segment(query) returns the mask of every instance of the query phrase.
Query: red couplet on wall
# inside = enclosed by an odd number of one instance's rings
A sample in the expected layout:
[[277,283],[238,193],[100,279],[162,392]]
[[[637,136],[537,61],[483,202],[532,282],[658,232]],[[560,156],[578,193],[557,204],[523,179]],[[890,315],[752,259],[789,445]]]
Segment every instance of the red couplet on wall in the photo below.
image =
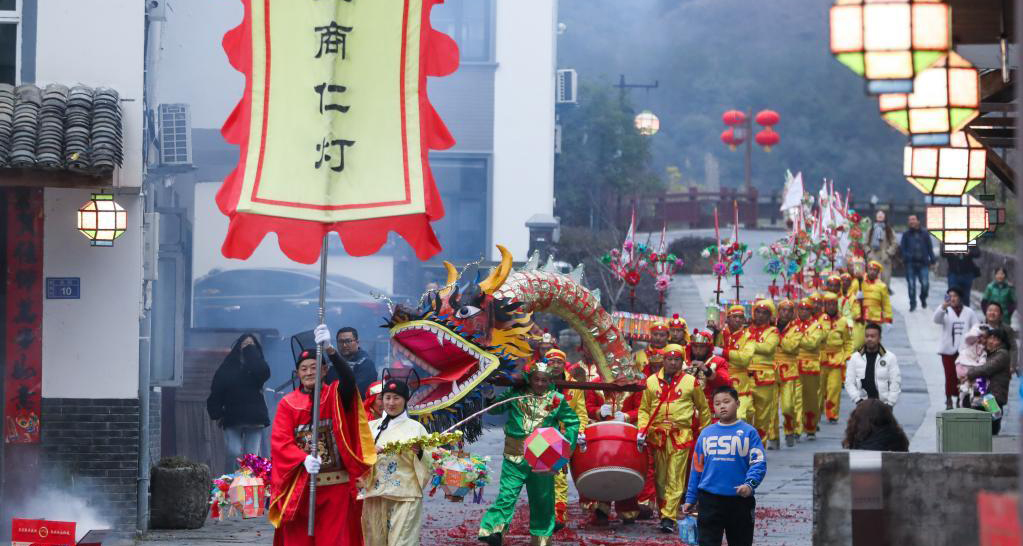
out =
[[4,442],[10,444],[38,444],[40,440],[41,391],[42,361],[41,338],[43,296],[43,189],[20,188],[7,191],[5,208],[0,215],[0,222],[5,222],[6,240],[6,280],[4,304],[2,310],[6,344],[0,350],[4,350],[4,387],[5,421],[3,425]]

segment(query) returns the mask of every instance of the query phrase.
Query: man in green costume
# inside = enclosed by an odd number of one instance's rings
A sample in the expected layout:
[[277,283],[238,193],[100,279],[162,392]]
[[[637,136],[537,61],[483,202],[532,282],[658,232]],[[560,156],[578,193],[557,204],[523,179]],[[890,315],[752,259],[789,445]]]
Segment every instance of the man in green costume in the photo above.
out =
[[524,457],[526,438],[535,430],[542,427],[563,428],[565,437],[574,448],[579,431],[579,420],[576,413],[565,400],[563,395],[552,389],[551,377],[546,360],[528,363],[525,369],[526,385],[510,389],[498,397],[495,403],[516,397],[525,397],[494,408],[489,412],[493,414],[508,413],[508,419],[504,427],[506,437],[498,497],[482,518],[478,539],[490,546],[501,546],[503,534],[511,523],[521,488],[526,487],[530,513],[529,523],[533,546],[547,546],[555,529],[555,509],[554,474],[534,472]]

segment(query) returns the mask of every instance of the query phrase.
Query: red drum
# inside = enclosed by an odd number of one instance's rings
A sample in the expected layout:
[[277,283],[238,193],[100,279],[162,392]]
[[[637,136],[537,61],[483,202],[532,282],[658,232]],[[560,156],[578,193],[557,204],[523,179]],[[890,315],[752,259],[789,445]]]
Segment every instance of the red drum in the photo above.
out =
[[576,449],[571,460],[571,471],[577,488],[581,496],[591,500],[609,502],[628,499],[640,493],[643,488],[648,464],[647,453],[638,451],[637,442],[638,429],[633,425],[618,421],[606,421],[589,425],[585,430],[587,449],[583,451]]

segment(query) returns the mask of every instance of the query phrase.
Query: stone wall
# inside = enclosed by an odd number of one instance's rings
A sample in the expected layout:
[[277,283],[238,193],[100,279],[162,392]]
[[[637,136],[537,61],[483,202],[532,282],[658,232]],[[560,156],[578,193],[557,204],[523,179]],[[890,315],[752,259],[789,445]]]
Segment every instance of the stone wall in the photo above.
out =
[[[957,546],[978,543],[977,493],[981,491],[1018,491],[1018,460],[1015,454],[960,453],[883,453],[881,470],[883,506],[882,518],[887,528],[888,544],[903,546]],[[815,546],[835,546],[852,544],[852,530],[849,452],[815,453],[814,464],[813,507],[814,511],[813,542]]]

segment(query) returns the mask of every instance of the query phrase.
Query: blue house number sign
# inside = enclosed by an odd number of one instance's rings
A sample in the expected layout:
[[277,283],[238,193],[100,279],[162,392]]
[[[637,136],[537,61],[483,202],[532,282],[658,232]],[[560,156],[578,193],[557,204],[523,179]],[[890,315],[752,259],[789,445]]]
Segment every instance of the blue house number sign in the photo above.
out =
[[46,278],[46,299],[80,299],[81,295],[81,282],[80,278],[74,277],[66,278]]

